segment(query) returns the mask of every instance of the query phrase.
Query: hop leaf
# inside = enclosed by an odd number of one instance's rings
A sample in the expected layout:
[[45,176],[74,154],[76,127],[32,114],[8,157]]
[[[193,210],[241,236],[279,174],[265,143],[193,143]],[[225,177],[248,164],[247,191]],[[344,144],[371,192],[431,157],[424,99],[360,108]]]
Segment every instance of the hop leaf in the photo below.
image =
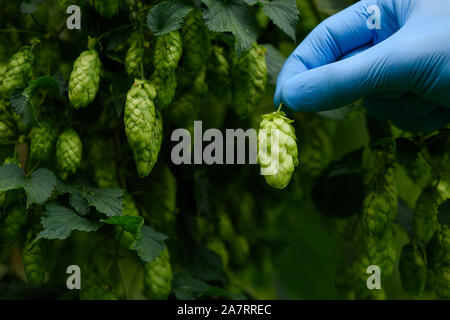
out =
[[[266,171],[264,176],[268,184],[277,189],[283,189],[288,185],[295,168],[298,164],[298,152],[296,140],[295,131],[291,123],[292,121],[285,117],[284,112],[274,112],[274,113],[263,115],[263,119],[260,124],[260,129],[258,135],[258,162],[262,168]],[[272,145],[272,141],[277,144]]]
[[80,56],[75,60],[69,82],[69,100],[73,107],[77,109],[85,107],[94,100],[98,90],[100,81],[101,63],[97,51],[93,50],[86,50],[80,54]]

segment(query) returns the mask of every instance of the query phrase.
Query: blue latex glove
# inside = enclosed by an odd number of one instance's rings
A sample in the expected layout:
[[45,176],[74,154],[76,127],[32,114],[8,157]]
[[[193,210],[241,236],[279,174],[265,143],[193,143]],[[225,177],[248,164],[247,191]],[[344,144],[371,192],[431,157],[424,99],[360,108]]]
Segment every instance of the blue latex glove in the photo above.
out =
[[[329,110],[344,106],[362,98],[367,98],[364,103],[368,113],[376,117],[392,120],[393,124],[405,130],[428,132],[441,127],[450,122],[450,0],[363,0],[325,20],[313,30],[288,58],[278,78],[274,102],[277,107],[282,102],[294,111],[313,112]],[[371,5],[379,6],[381,20],[380,29],[370,29],[366,24],[372,14],[367,11]]]

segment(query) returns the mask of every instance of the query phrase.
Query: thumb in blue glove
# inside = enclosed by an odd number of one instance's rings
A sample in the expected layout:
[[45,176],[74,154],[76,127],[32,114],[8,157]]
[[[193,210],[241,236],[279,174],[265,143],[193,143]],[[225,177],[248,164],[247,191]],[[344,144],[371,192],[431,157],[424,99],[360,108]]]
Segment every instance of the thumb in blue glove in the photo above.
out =
[[[450,0],[362,0],[324,21],[316,27],[294,51],[285,63],[278,77],[274,102],[277,107],[282,102],[293,111],[314,112],[330,110],[344,106],[365,97],[365,106],[368,113],[376,117],[391,120],[396,127],[415,132],[430,132],[450,123]],[[374,7],[379,10],[380,25],[374,28],[369,25],[374,13]]]

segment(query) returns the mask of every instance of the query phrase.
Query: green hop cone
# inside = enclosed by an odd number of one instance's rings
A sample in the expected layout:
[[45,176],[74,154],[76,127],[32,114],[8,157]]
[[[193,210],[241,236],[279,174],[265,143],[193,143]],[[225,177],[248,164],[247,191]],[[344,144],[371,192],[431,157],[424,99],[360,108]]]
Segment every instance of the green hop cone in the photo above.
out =
[[365,240],[366,242],[366,246],[367,254],[370,264],[379,266],[381,271],[382,276],[387,276],[391,275],[394,269],[396,257],[396,252],[395,248],[396,244],[394,229],[391,225],[385,229],[383,233],[375,235],[373,234],[368,234]]
[[133,151],[138,173],[140,177],[145,177],[149,175],[153,168],[157,160],[162,141],[162,117],[160,113],[156,111],[153,101],[156,95],[155,88],[148,82],[144,80],[136,80],[132,87],[128,92],[126,101],[124,118],[125,128],[129,144]]
[[143,66],[143,61],[144,57],[145,49],[142,45],[142,41],[139,41],[139,38],[132,41],[130,46],[126,53],[125,60],[125,68],[128,75],[133,78],[141,75],[141,66]]
[[29,236],[24,246],[22,253],[22,259],[24,267],[26,277],[28,282],[35,286],[39,286],[43,283],[45,279],[46,269],[46,244],[45,239],[40,239],[35,242],[33,238]]
[[75,174],[81,163],[82,155],[82,143],[77,133],[72,129],[70,129],[63,132],[59,137],[56,147],[56,159],[61,178],[65,180],[71,175]]
[[154,260],[145,264],[144,269],[144,286],[145,290],[144,292],[146,297],[153,300],[162,300],[167,299],[171,291],[171,283],[173,276],[168,249],[165,247],[164,251],[162,251],[158,257]]
[[35,52],[34,75],[45,75],[52,74],[56,71],[59,66],[61,58],[60,53],[58,42],[54,41],[46,41],[36,47]]
[[16,204],[11,207],[7,209],[6,216],[0,223],[0,244],[7,246],[7,247],[14,243],[17,239],[18,240],[27,222],[27,213],[24,206],[20,204]]
[[367,231],[377,234],[382,233],[385,229],[396,217],[398,204],[396,183],[394,178],[394,168],[392,165],[386,164],[388,166],[375,171],[373,175],[369,180],[368,187],[367,186],[368,191],[363,202],[362,217],[363,225]]
[[405,291],[413,295],[419,295],[423,290],[425,286],[426,282],[427,273],[426,264],[423,256],[421,251],[417,248],[410,244],[404,246],[400,256],[399,267],[400,277],[402,286]]
[[98,90],[100,81],[101,63],[98,54],[96,50],[86,50],[80,54],[80,56],[75,60],[69,82],[69,99],[72,106],[77,109],[85,107],[94,100]]
[[155,100],[156,107],[161,110],[169,106],[173,100],[176,92],[177,86],[177,77],[175,72],[170,72],[167,76],[163,77],[159,76],[156,72],[152,75],[151,82],[154,86],[156,90],[157,94]]
[[210,53],[210,39],[208,29],[204,23],[201,10],[193,10],[186,17],[182,28],[183,50],[183,66],[187,72],[195,75],[201,71],[204,65],[205,65]]
[[263,119],[260,124],[258,135],[258,155],[257,159],[262,170],[267,183],[271,186],[278,189],[283,189],[288,185],[295,168],[298,164],[298,152],[296,140],[295,130],[291,124],[293,121],[287,118],[283,112],[279,111],[268,114],[262,115]]
[[413,224],[414,236],[417,241],[423,245],[426,245],[430,241],[438,226],[438,222],[437,217],[438,209],[443,200],[437,188],[433,187],[426,187],[421,193],[417,201],[413,216]]
[[169,109],[169,121],[174,125],[179,127],[188,128],[193,125],[193,121],[197,119],[198,111],[198,102],[195,94],[191,92],[187,92],[176,99],[173,103]]
[[446,264],[441,266],[440,266],[436,272],[436,292],[439,299],[450,299],[450,264]]
[[0,144],[7,144],[12,142],[13,140],[14,142],[15,134],[14,130],[10,122],[4,120],[0,120]]
[[40,123],[40,127],[35,127],[31,130],[30,139],[30,157],[33,161],[42,162],[47,161],[51,157],[55,142],[56,142],[58,137],[57,135],[58,133],[56,127],[49,121],[43,121]]
[[217,46],[213,46],[212,48],[210,57],[208,61],[206,79],[207,77],[208,88],[214,96],[221,98],[226,98],[228,95],[230,87],[230,65],[223,51],[223,48]]
[[120,5],[120,0],[92,0],[95,10],[103,17],[107,19],[109,19],[117,13]]
[[154,57],[154,66],[157,73],[163,77],[167,76],[177,68],[180,59],[183,51],[182,46],[182,39],[180,33],[177,31],[173,31],[166,34],[157,37],[156,39]]
[[266,61],[265,55],[266,51],[264,47],[254,43],[250,49],[242,53],[234,67],[233,74],[233,101],[236,112],[240,118],[246,118],[257,109],[260,99],[265,90],[268,77]]
[[241,236],[235,235],[233,239],[229,242],[230,252],[230,260],[234,266],[241,266],[248,260],[250,253],[250,247],[247,239]]
[[13,92],[14,89],[18,87],[25,87],[27,83],[30,79],[32,75],[32,67],[34,60],[34,56],[32,52],[31,47],[25,46],[16,53],[10,58],[3,76],[3,80],[0,86],[0,96],[5,96],[3,97],[9,98]]

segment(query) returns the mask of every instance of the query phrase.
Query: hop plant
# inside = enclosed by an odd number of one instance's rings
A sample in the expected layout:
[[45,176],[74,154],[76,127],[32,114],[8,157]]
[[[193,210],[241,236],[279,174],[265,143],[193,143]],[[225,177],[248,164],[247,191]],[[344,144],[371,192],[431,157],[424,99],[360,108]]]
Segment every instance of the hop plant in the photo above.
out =
[[439,225],[433,237],[426,247],[427,253],[427,260],[431,268],[436,268],[441,264],[450,264],[450,227],[447,225]]
[[120,5],[120,0],[91,0],[93,3],[95,10],[103,17],[107,19],[109,19],[117,13]]
[[75,173],[79,167],[81,162],[82,156],[82,143],[77,133],[72,129],[70,129],[63,132],[59,137],[56,147],[56,159],[61,178],[65,180],[71,175]]
[[101,63],[97,51],[90,49],[92,50],[87,50],[81,53],[79,57],[75,60],[69,82],[69,99],[72,106],[77,109],[85,107],[94,100],[98,90],[100,81]]
[[434,234],[438,225],[437,214],[439,206],[443,201],[439,191],[436,187],[426,187],[421,193],[416,203],[413,218],[413,224],[414,236],[417,241],[423,245],[426,245],[430,241]]
[[8,98],[12,94],[14,89],[18,87],[24,87],[30,79],[32,75],[32,67],[34,60],[34,56],[32,50],[30,46],[26,46],[22,48],[10,58],[6,68],[0,88],[0,95]]
[[421,293],[425,287],[427,274],[426,265],[424,258],[421,251],[417,248],[410,244],[404,246],[400,256],[399,267],[400,276],[402,285],[405,291],[413,295],[417,295]]
[[163,77],[167,76],[174,71],[177,67],[182,54],[183,48],[181,34],[177,31],[173,31],[166,34],[157,37],[156,39],[154,57],[154,67],[156,71],[159,75]]
[[210,237],[206,242],[206,247],[210,250],[217,254],[221,259],[223,266],[227,268],[229,260],[229,255],[226,247],[225,244],[220,238],[216,237]]
[[265,55],[266,49],[255,42],[250,49],[241,54],[233,70],[233,101],[236,112],[240,118],[246,118],[256,110],[267,83],[268,75]]
[[124,118],[125,128],[130,146],[133,151],[138,173],[140,177],[148,176],[157,160],[162,140],[162,117],[160,113],[156,112],[153,100],[156,95],[155,88],[145,80],[136,80],[132,87],[128,92],[126,101]]
[[[125,193],[123,199],[123,215],[137,216],[141,216],[138,209],[131,195],[127,193]],[[117,226],[115,231],[116,235],[116,239],[120,239],[120,244],[124,247],[129,249],[135,240],[135,238],[133,234],[129,232],[122,229],[121,227]]]
[[176,92],[177,86],[177,77],[175,72],[170,72],[166,77],[162,77],[155,73],[153,75],[151,79],[151,83],[153,84],[156,90],[157,94],[155,100],[156,107],[160,110],[165,108],[170,105],[174,98]]
[[261,121],[258,136],[258,163],[264,171],[266,182],[271,186],[278,189],[283,189],[288,185],[295,168],[298,164],[298,152],[296,140],[295,130],[291,124],[293,121],[287,118],[283,112],[278,111],[272,113],[263,115],[263,120]]
[[1,222],[0,227],[0,243],[8,247],[9,246],[19,239],[24,228],[27,222],[27,214],[25,208],[22,204],[16,204],[7,209],[6,216]]
[[35,286],[39,286],[43,283],[45,279],[46,267],[46,254],[45,256],[46,248],[46,243],[44,239],[41,239],[34,242],[34,239],[28,234],[28,238],[24,246],[22,253],[22,259],[24,267],[26,277],[28,282]]
[[167,299],[171,291],[171,283],[173,276],[168,249],[166,247],[155,260],[146,263],[144,267],[144,286],[145,290],[144,292],[147,298],[156,300],[160,300]]
[[204,65],[205,65],[210,53],[210,39],[208,30],[203,21],[202,12],[201,10],[192,10],[186,17],[182,28],[183,50],[183,66],[189,73],[196,74],[200,72]]
[[230,65],[223,51],[223,47],[213,46],[211,50],[211,54],[208,61],[207,70],[207,78],[208,88],[212,93],[215,96],[224,98],[228,95],[230,87]]
[[0,144],[5,144],[10,143],[14,140],[15,136],[15,133],[10,123],[10,122],[3,120],[5,119],[0,119]]
[[368,191],[363,202],[362,217],[363,225],[367,231],[377,234],[382,233],[385,229],[395,218],[397,211],[398,200],[397,199],[397,190],[395,180],[395,169],[392,164],[388,159],[392,159],[393,155],[383,150],[377,150],[376,153],[379,153],[377,165],[380,165],[380,168],[374,170],[374,174],[370,177],[367,186]]
[[49,121],[43,121],[40,123],[40,127],[33,127],[30,134],[30,158],[34,161],[42,162],[47,160],[51,157],[54,145],[58,137],[57,134],[57,130],[53,124]]

